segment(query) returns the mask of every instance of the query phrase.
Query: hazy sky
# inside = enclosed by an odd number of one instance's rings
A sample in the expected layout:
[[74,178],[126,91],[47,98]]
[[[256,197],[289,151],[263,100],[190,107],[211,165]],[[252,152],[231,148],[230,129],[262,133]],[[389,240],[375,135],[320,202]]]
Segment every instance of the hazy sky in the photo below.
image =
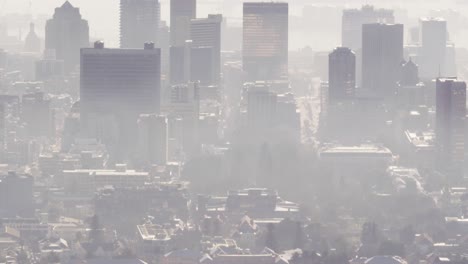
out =
[[[119,0],[69,0],[74,5],[80,7],[83,17],[89,21],[91,33],[91,37],[98,37],[106,42],[107,46],[118,46]],[[358,6],[366,3],[373,4],[380,7],[401,7],[408,8],[411,14],[415,16],[425,15],[428,9],[454,8],[459,9],[465,9],[468,1],[463,0],[366,0],[290,0],[290,15],[299,15],[305,5],[321,5]],[[0,16],[9,13],[33,14],[34,15],[43,14],[49,16],[53,13],[55,7],[62,5],[66,1],[62,0],[0,0]],[[210,13],[221,13],[228,18],[228,22],[233,21],[233,17],[242,17],[241,0],[198,0],[198,17],[204,17]],[[160,0],[162,8],[162,19],[167,21],[169,17],[169,0]],[[234,23],[240,23],[239,19]],[[39,28],[38,32],[43,32]]]

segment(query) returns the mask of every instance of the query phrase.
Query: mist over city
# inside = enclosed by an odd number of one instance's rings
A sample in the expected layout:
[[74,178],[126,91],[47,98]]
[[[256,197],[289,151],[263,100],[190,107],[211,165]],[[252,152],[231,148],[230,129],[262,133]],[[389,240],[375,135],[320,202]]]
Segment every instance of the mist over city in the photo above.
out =
[[468,0],[287,0],[281,1],[225,0],[0,0],[0,264],[423,264],[468,264],[468,125],[467,114],[468,48]]

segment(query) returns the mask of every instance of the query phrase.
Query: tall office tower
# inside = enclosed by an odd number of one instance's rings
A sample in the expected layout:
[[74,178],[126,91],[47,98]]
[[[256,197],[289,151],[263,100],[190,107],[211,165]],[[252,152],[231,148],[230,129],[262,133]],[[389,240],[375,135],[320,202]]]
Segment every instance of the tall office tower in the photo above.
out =
[[145,43],[149,42],[158,43],[158,35],[160,19],[160,5],[159,0],[120,0],[120,48],[140,48]]
[[343,11],[342,22],[342,46],[351,48],[354,51],[359,51],[362,47],[362,25],[367,24],[379,23],[392,24],[396,22],[394,17],[393,10],[383,9],[376,9],[370,5],[366,5],[359,9],[346,9]]
[[278,101],[278,97],[276,93],[269,91],[268,85],[264,83],[259,82],[252,86],[248,88],[247,107],[247,120],[249,129],[253,129],[250,131],[257,133],[263,133],[266,129],[270,129],[275,123],[276,119],[277,105]]
[[215,69],[214,60],[215,62],[214,56],[213,47],[192,47],[190,51],[190,82],[199,82],[200,85],[207,86],[213,85],[217,83],[218,78],[215,77]]
[[[200,19],[194,19],[191,21],[190,32],[190,38],[193,42],[193,47],[198,48],[206,47],[210,47],[212,51],[212,60],[211,64],[213,68],[212,69],[211,78],[213,82],[209,84],[217,84],[219,83],[221,63],[221,26],[223,19],[222,15],[208,15],[208,18]],[[203,65],[199,65],[199,67],[203,67]]]
[[289,7],[287,3],[261,2],[263,3],[244,3],[243,8],[243,67],[249,81],[262,80],[279,80],[288,78],[288,15]]
[[455,79],[438,79],[436,85],[436,143],[438,155],[438,168],[443,172],[447,173],[449,177],[455,181],[462,179],[463,175],[465,144],[465,136],[466,102],[466,83]]
[[190,23],[192,19],[196,18],[196,0],[170,0],[170,22],[171,42],[171,46],[183,46],[186,40],[190,39]]
[[142,162],[146,165],[150,165],[154,164],[161,165],[165,165],[168,157],[168,124],[167,117],[154,114],[144,114],[140,116],[138,123],[138,162]]
[[27,52],[32,52],[37,53],[41,52],[41,41],[39,37],[37,35],[35,31],[35,28],[34,23],[30,23],[30,30],[28,33],[28,34],[25,39],[25,44],[24,51]]
[[364,24],[363,28],[362,69],[363,95],[367,97],[388,98],[395,95],[396,87],[398,81],[400,77],[400,73],[401,61],[403,61],[403,25],[399,24]]
[[188,39],[183,46],[171,46],[169,51],[170,63],[169,61],[170,67],[170,84],[183,84],[189,82],[191,79],[191,59],[192,41]]
[[432,18],[422,18],[420,21],[420,33],[421,51],[420,56],[421,78],[428,80],[431,80],[437,77],[446,76],[447,73],[445,68],[447,43],[447,24],[445,20]]
[[80,48],[84,48],[89,46],[89,31],[88,22],[82,19],[79,8],[74,8],[68,0],[60,7],[55,9],[55,12],[53,18],[47,21],[45,33],[45,50],[51,49],[55,50],[57,59],[64,60],[66,73],[75,70],[80,63]]
[[101,139],[106,144],[115,144],[119,147],[135,146],[132,141],[136,138],[134,128],[140,114],[159,113],[160,107],[160,49],[155,49],[153,43],[144,44],[144,49],[106,49],[103,42],[96,42],[94,48],[81,49],[81,71],[80,106],[82,129],[85,137]]
[[356,80],[355,76],[356,72],[356,57],[353,51],[348,48],[343,47],[339,47],[329,54],[329,95],[328,99],[332,102],[335,102],[344,99],[348,99],[353,98],[355,94]]

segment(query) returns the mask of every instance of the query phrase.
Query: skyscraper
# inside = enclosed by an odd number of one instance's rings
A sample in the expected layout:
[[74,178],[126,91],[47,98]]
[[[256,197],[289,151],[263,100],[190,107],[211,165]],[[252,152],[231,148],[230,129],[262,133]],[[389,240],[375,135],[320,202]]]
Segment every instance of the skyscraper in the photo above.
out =
[[403,25],[399,24],[365,24],[363,27],[362,70],[362,83],[364,96],[383,98],[392,97],[395,93],[397,83],[400,77],[401,62],[403,61]]
[[82,19],[79,8],[74,8],[68,0],[60,7],[55,9],[55,12],[53,18],[47,21],[45,33],[46,36],[45,41],[45,49],[47,50],[51,49],[55,50],[57,59],[64,60],[65,70],[69,72],[75,69],[80,64],[80,48],[84,48],[89,46],[89,31],[88,22]]
[[438,79],[436,85],[436,143],[438,155],[437,161],[439,170],[448,174],[449,177],[455,181],[460,179],[463,175],[465,144],[465,136],[466,104],[466,83],[455,79]]
[[158,36],[160,17],[160,4],[158,0],[120,0],[120,44],[121,48],[140,48],[144,43],[149,42],[158,43]]
[[171,46],[183,46],[186,40],[190,39],[190,25],[191,19],[196,18],[196,0],[170,0],[170,22],[171,42]]
[[259,80],[276,80],[288,78],[288,15],[289,7],[287,3],[261,2],[263,3],[244,3],[243,8],[243,67],[248,79],[252,81]]
[[354,97],[355,93],[356,79],[356,58],[354,52],[348,48],[343,47],[339,47],[329,54],[329,97],[328,99],[332,102],[342,99],[348,99]]
[[213,47],[192,47],[190,51],[190,78],[191,82],[199,82],[200,85],[209,86],[215,84],[217,80],[214,73],[215,71],[214,60],[215,62]]
[[[221,63],[221,24],[223,19],[221,15],[209,15],[208,18],[198,19],[194,19],[191,21],[190,32],[190,38],[193,42],[193,47],[198,48],[206,47],[210,47],[212,51],[212,69],[211,78],[213,83],[209,84],[216,84],[219,82]],[[198,65],[202,67],[204,66]]]
[[429,80],[442,76],[446,76],[446,60],[447,38],[447,24],[445,20],[438,18],[422,18],[420,21],[420,28],[421,54],[420,52],[421,60],[420,66],[421,68],[421,78]]
[[170,50],[169,58],[170,56],[170,84],[183,84],[189,82],[191,79],[191,57],[192,41],[190,40],[185,42],[184,46],[171,46],[169,52]]
[[82,128],[85,137],[96,138],[113,142],[119,146],[127,146],[132,139],[136,137],[134,128],[140,114],[146,114],[159,113],[160,107],[160,49],[156,49],[152,43],[145,44],[144,49],[106,49],[103,42],[96,42],[94,48],[81,49],[81,72],[80,105]]
[[366,5],[359,9],[346,9],[343,11],[342,22],[342,46],[348,47],[354,51],[360,50],[362,46],[362,27],[364,24],[381,23],[393,24],[395,21],[394,17],[393,10],[383,9],[376,9],[370,5]]

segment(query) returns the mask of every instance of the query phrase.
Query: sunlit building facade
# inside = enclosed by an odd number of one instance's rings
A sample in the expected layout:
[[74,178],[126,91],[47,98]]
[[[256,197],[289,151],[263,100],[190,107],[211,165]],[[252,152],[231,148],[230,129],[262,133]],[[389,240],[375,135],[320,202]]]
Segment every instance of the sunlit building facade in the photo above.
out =
[[276,80],[288,78],[288,12],[289,8],[288,3],[263,2],[261,3],[244,3],[243,10],[243,67],[249,81],[264,80]]

